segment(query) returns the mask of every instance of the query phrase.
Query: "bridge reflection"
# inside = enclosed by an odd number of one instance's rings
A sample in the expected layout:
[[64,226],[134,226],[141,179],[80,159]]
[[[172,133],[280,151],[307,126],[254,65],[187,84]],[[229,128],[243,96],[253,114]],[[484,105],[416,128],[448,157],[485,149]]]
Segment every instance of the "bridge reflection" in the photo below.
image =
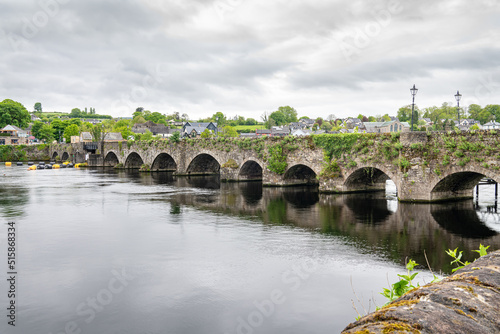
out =
[[[356,247],[362,252],[368,254],[376,253],[403,265],[407,256],[422,264],[426,264],[425,253],[433,270],[451,271],[450,259],[443,250],[458,248],[464,251],[464,259],[474,259],[476,254],[471,250],[478,249],[480,243],[490,245],[492,249],[500,249],[500,229],[491,228],[485,219],[485,212],[476,210],[473,200],[468,200],[443,204],[411,204],[388,200],[383,192],[373,193],[333,195],[319,194],[317,187],[266,188],[259,182],[233,183],[221,183],[217,176],[205,177],[187,177],[177,178],[168,173],[136,174],[132,176],[145,185],[156,184],[172,187],[174,191],[165,194],[163,200],[170,205],[172,214],[179,212],[184,205],[243,218],[248,217],[251,223],[256,217],[266,225],[285,225],[308,229],[313,233],[339,237],[347,243]],[[500,214],[488,212],[489,222],[493,221],[490,215],[495,215],[500,222]]]

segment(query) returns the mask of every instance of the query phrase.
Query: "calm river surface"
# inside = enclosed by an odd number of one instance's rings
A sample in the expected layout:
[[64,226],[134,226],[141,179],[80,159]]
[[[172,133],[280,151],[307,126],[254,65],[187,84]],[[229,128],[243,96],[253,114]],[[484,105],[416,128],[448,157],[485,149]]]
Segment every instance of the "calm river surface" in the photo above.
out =
[[[395,198],[395,188],[389,184],[387,192],[374,195],[323,195],[310,188],[264,188],[258,183],[219,183],[217,178],[174,178],[170,173],[144,174],[99,169],[93,170],[73,169],[26,171],[26,167],[2,167],[0,171],[0,266],[2,281],[0,285],[0,333],[46,334],[73,333],[106,334],[221,333],[338,333],[356,317],[351,299],[361,313],[374,307],[385,303],[378,293],[404,271],[405,258],[410,257],[425,265],[424,250],[434,271],[450,272],[449,259],[443,252],[447,248],[477,249],[480,243],[491,245],[490,250],[500,249],[500,217],[495,212],[494,186],[482,187],[478,199],[453,204],[431,205],[401,204]],[[17,228],[16,328],[7,325],[8,290],[7,277],[7,224],[15,221]],[[417,276],[429,281],[430,273],[422,267],[423,272]]]

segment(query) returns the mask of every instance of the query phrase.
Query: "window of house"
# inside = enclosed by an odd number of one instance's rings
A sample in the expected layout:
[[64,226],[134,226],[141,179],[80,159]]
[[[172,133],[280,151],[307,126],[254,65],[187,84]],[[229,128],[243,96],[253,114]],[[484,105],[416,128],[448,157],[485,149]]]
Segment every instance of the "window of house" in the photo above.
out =
[[5,145],[5,139],[0,139],[0,145]]
[[390,132],[393,132],[393,125],[391,125],[390,128]]
[[12,145],[14,145],[18,144],[18,139],[12,139],[11,142]]

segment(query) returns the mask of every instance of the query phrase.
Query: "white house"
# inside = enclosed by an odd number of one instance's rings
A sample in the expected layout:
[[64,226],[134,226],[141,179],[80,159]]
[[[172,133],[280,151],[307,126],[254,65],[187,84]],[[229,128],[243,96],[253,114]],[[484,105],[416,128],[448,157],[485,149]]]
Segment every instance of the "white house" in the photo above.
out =
[[500,123],[495,121],[491,121],[487,123],[485,123],[482,127],[482,129],[485,130],[500,129]]

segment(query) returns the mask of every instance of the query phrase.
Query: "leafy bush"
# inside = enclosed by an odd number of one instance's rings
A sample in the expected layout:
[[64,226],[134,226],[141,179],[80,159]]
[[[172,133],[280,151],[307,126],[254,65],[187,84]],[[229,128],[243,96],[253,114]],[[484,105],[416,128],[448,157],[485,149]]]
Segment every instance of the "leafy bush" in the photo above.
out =
[[286,156],[283,152],[283,148],[279,143],[269,146],[268,150],[269,154],[268,161],[268,166],[269,170],[276,173],[281,175],[285,173],[287,167]]

